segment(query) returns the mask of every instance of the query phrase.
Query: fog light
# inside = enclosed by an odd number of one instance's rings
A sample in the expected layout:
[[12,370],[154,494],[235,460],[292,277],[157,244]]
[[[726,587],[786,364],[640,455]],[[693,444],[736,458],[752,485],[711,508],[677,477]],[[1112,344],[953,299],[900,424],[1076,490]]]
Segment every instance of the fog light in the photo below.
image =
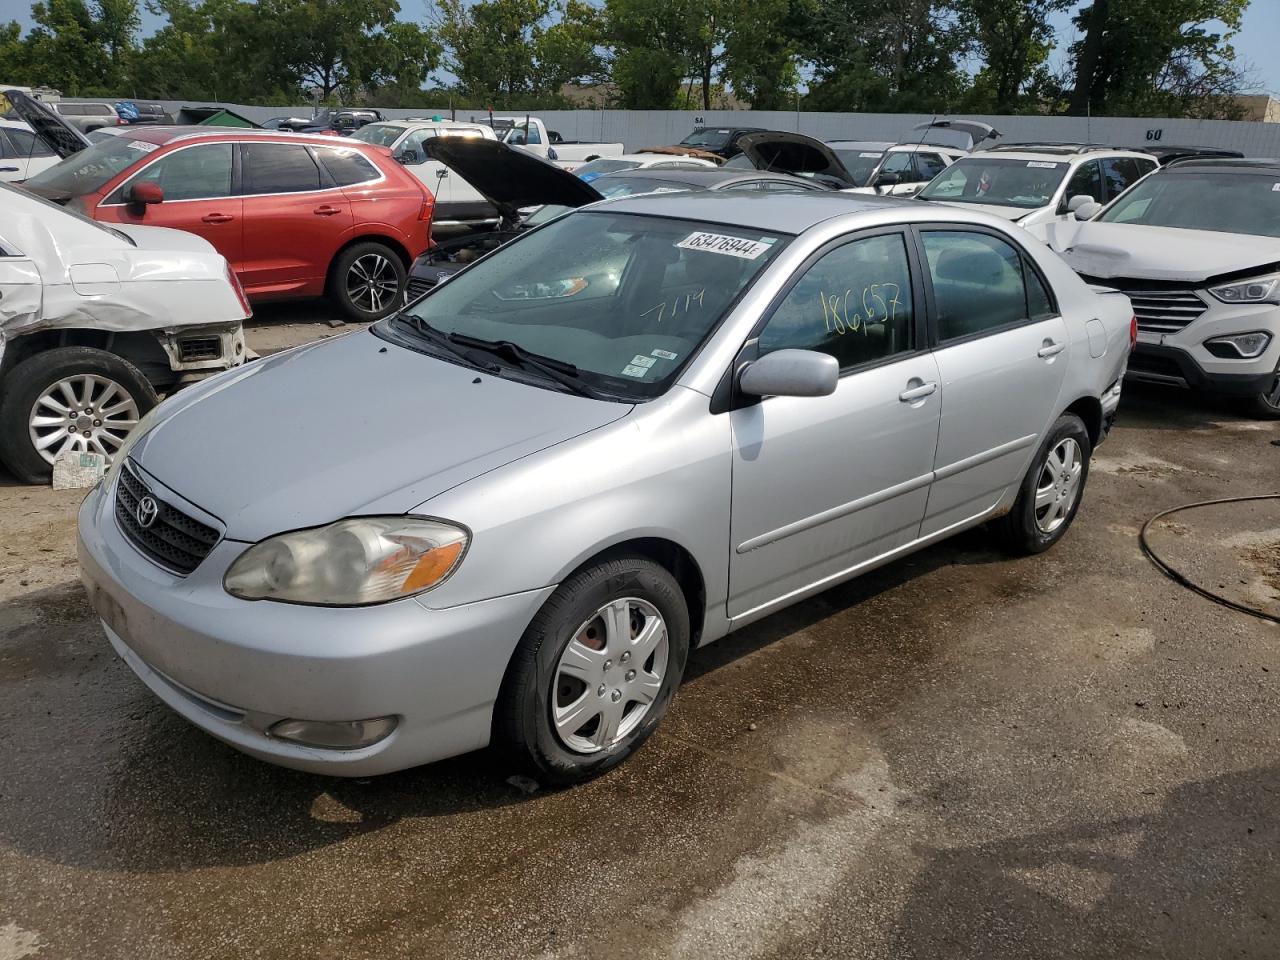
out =
[[1227,359],[1238,358],[1252,359],[1260,356],[1271,342],[1270,333],[1259,331],[1238,335],[1215,338],[1205,341],[1204,345],[1209,352],[1216,357]]
[[328,749],[353,750],[370,746],[386,738],[395,728],[398,722],[397,716],[365,720],[329,722],[288,719],[278,722],[267,731],[269,736],[303,745]]

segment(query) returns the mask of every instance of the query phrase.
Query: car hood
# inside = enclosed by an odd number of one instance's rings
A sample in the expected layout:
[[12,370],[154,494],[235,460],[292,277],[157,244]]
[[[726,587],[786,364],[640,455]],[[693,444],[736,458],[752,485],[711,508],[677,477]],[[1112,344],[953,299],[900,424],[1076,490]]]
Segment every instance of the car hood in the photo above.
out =
[[949,204],[947,200],[930,198],[919,198],[927,202],[944,204],[968,210],[975,210],[1001,217],[1009,220],[1016,221],[1043,208],[1031,208],[1005,205],[985,204],[979,204],[966,202]]
[[34,133],[60,157],[64,159],[92,145],[86,136],[71,126],[60,116],[44,104],[17,90],[8,90],[3,92],[18,116],[31,127]]
[[469,183],[510,221],[515,221],[521,208],[548,204],[576,208],[602,199],[602,195],[574,174],[528,151],[512,147],[495,140],[454,137],[435,137],[424,141],[424,151],[429,157],[443,163]]
[[286,531],[324,524],[352,515],[400,514],[461,483],[537,451],[598,428],[629,413],[630,405],[595,400],[506,380],[406,349],[365,330],[274,355],[186,390],[167,403],[169,413],[137,443],[130,456],[150,476],[225,523],[227,538],[251,542]]
[[1224,275],[1270,266],[1280,261],[1280,239],[1266,237],[1132,224],[1086,222],[1080,224],[1074,235],[1063,247],[1061,255],[1075,271],[1099,278],[1122,277],[1197,282]]
[[757,169],[794,174],[810,174],[835,180],[841,189],[861,186],[851,175],[833,151],[824,142],[796,133],[768,131],[742,136],[736,144]]

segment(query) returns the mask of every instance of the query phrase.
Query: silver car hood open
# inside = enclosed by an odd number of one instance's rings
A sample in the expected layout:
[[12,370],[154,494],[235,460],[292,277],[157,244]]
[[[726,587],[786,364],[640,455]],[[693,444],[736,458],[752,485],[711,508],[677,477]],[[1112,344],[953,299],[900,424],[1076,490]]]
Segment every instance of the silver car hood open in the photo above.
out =
[[325,524],[351,515],[402,514],[444,491],[505,464],[614,421],[631,411],[631,405],[596,400],[506,380],[398,346],[364,331],[277,354],[184,391],[168,402],[171,413],[137,443],[130,458],[159,482],[224,522],[228,539],[253,542],[285,531]]
[[1196,282],[1280,263],[1280,239],[1265,237],[1133,224],[1087,222],[1079,224],[1072,237],[1061,245],[1060,254],[1078,272],[1100,278],[1117,277]]

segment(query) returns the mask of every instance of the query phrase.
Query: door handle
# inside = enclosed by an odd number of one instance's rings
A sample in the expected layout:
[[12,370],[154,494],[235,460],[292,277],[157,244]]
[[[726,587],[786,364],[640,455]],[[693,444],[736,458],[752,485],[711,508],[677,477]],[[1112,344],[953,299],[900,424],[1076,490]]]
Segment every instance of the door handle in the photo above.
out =
[[320,216],[331,216],[341,213],[341,209],[326,204],[318,207],[313,210],[313,213]]
[[936,382],[922,382],[917,378],[913,378],[909,383],[908,388],[899,394],[899,401],[906,403],[911,403],[929,396],[935,392],[938,386]]
[[212,224],[217,224],[229,222],[235,218],[231,215],[216,213],[210,213],[201,218],[202,222]]
[[1056,342],[1046,338],[1043,346],[1037,351],[1037,356],[1043,359],[1047,359],[1053,357],[1062,352],[1065,348],[1065,343]]

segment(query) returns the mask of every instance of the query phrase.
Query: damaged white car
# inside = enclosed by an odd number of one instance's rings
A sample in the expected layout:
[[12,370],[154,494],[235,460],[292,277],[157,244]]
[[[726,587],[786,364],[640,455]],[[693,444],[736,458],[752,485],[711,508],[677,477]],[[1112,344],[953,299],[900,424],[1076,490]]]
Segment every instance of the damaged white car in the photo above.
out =
[[242,323],[252,312],[226,260],[205,240],[193,234],[155,227],[109,227],[25,192],[0,183],[0,458],[18,480],[33,483],[46,481],[58,456],[69,453],[99,453],[109,460],[141,417],[158,402],[158,394],[245,362],[246,352]]

